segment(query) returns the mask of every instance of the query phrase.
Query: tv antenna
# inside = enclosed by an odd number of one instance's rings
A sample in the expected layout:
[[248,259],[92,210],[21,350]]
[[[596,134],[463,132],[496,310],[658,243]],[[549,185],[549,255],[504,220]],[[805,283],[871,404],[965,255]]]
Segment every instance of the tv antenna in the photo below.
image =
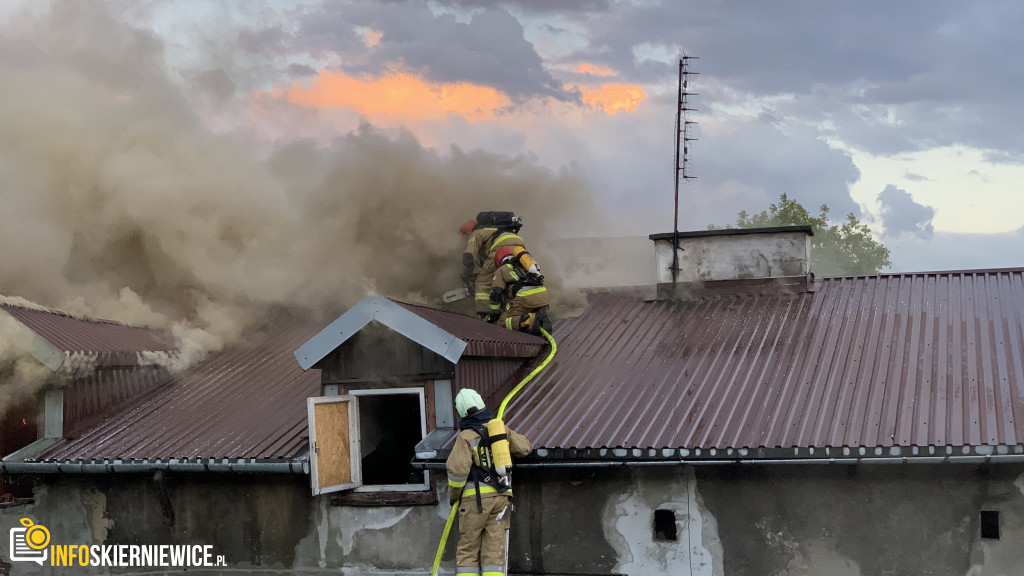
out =
[[698,111],[698,109],[690,107],[689,97],[699,95],[689,90],[690,77],[699,74],[690,70],[690,61],[700,58],[684,55],[679,56],[678,67],[678,92],[675,128],[676,134],[674,148],[675,154],[674,167],[674,198],[673,254],[672,269],[673,285],[677,280],[679,270],[678,263],[678,251],[679,229],[678,223],[679,211],[679,186],[681,180],[687,182],[697,178],[693,173],[692,159],[690,151],[691,143],[697,140],[692,134],[692,127],[698,123],[689,119],[688,113]]

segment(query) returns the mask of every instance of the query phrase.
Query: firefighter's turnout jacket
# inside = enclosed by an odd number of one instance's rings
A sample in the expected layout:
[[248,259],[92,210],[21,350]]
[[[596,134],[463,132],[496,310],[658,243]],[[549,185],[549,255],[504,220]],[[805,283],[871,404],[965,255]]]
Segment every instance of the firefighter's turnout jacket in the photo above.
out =
[[[511,490],[496,486],[498,476],[495,470],[482,467],[486,460],[481,442],[481,435],[475,430],[468,428],[459,433],[446,464],[449,484],[448,493],[450,502],[458,500],[459,538],[456,556],[459,576],[499,576],[504,574],[506,533],[510,525],[510,511],[506,510],[511,498]],[[510,451],[513,456],[522,457],[530,452],[532,446],[526,437],[506,428]]]
[[504,305],[498,320],[498,324],[510,329],[520,329],[516,321],[520,315],[536,312],[549,306],[549,296],[541,279],[510,262],[498,267],[493,276],[491,290],[491,299],[494,300],[497,290],[501,290],[504,296]]
[[[488,312],[495,315],[501,314],[500,304],[491,302],[489,296],[490,289],[493,284],[493,277],[497,267],[494,261],[495,254],[499,248],[506,247],[525,246],[522,238],[513,232],[503,231],[496,234],[489,240],[487,254],[483,259],[482,272],[477,276],[476,291],[476,297],[480,299],[483,292],[483,297],[488,306]],[[477,300],[479,306],[480,300]]]
[[[465,269],[469,270],[475,267],[484,268],[490,241],[497,233],[497,227],[477,227],[470,232],[463,258],[463,265]],[[490,281],[491,275],[478,273],[474,282],[475,293],[474,295],[475,309],[478,314],[487,314],[491,313],[487,291],[490,286],[483,286]],[[491,268],[493,272],[493,262]]]

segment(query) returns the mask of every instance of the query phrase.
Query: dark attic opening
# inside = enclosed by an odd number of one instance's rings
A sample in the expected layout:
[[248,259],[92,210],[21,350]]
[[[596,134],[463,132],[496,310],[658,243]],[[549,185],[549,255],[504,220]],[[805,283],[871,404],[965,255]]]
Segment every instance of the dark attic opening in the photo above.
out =
[[415,455],[415,446],[422,440],[425,421],[421,406],[421,396],[417,394],[388,394],[384,395],[359,395],[359,416],[363,479],[363,485],[399,485],[408,484],[421,485],[425,483],[425,472],[412,469],[411,462]]
[[677,528],[674,510],[657,509],[654,513],[654,539],[657,541],[677,541]]
[[998,540],[1000,538],[999,517],[999,511],[981,511],[980,515],[981,525],[981,538]]

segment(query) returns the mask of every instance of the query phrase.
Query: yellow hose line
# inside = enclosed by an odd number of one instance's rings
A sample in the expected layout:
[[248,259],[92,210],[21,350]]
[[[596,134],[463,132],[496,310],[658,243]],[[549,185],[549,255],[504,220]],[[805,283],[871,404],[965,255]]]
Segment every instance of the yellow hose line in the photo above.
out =
[[442,537],[437,550],[435,556],[431,571],[431,576],[436,576],[446,544],[449,535],[456,516],[456,511],[458,508],[459,501],[456,501],[452,506],[444,528]]
[[557,352],[557,344],[551,335],[541,327],[540,329],[543,336],[550,345],[551,349],[546,359],[517,385],[504,399],[500,405],[497,414],[497,418],[502,420],[506,408],[511,399],[520,392],[522,388],[543,370],[550,362]]
[[[557,344],[551,335],[542,328],[540,328],[542,335],[548,342],[551,349],[546,359],[520,382],[504,399],[500,405],[497,415],[497,419],[502,419],[505,410],[508,404],[514,396],[520,392],[522,388],[541,372],[550,362],[557,352]],[[458,507],[459,501],[457,500],[452,506],[442,534],[432,567],[431,572],[431,576],[436,576],[446,544],[452,528]]]

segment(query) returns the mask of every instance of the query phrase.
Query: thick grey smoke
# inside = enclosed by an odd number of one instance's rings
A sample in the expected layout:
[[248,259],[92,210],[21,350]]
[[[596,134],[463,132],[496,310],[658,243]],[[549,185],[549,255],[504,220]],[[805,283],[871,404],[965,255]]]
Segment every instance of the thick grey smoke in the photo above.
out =
[[[325,147],[309,142],[282,143],[260,159],[239,138],[211,133],[192,108],[188,95],[165,65],[162,43],[153,34],[118,21],[106,4],[79,0],[58,2],[43,16],[18,15],[0,29],[0,246],[0,294],[17,295],[64,310],[134,323],[170,327],[188,350],[214,350],[237,336],[268,307],[284,305],[328,315],[337,313],[371,290],[391,295],[431,299],[458,285],[458,263],[464,240],[457,233],[458,225],[481,210],[514,210],[525,216],[524,238],[539,242],[560,222],[592,217],[594,209],[582,178],[573,172],[553,173],[530,160],[454,149],[441,153],[424,148],[410,135],[389,137],[367,125]],[[210,76],[199,82],[229,88],[230,78]]]

